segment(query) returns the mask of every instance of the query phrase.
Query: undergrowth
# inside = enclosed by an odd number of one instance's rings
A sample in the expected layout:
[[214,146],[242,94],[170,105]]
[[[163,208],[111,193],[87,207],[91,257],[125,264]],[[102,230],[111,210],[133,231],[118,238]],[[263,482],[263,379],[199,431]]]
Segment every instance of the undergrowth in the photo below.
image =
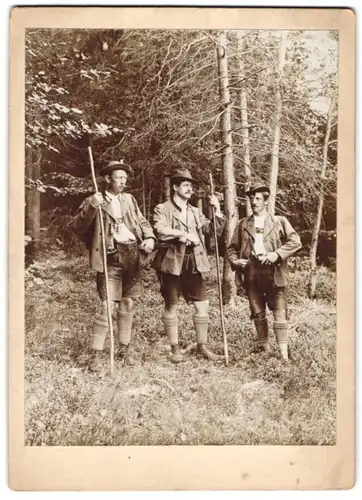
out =
[[[144,272],[145,294],[135,307],[133,352],[138,364],[131,368],[117,365],[113,378],[108,374],[109,358],[109,339],[103,354],[105,375],[94,375],[87,370],[89,334],[97,305],[95,275],[89,270],[86,256],[69,257],[62,248],[45,253],[26,270],[25,410],[25,445],[172,445],[179,444],[200,445],[215,444],[256,445],[333,445],[336,439],[336,328],[335,273],[321,268],[319,275],[317,300],[311,302],[306,295],[306,271],[292,272],[289,303],[291,366],[287,368],[280,360],[272,328],[272,315],[268,316],[270,328],[272,351],[270,355],[253,353],[255,335],[246,298],[239,295],[235,309],[225,306],[225,321],[228,338],[230,362],[227,368],[223,361],[210,363],[196,355],[194,348],[195,338],[192,321],[193,307],[181,302],[179,308],[180,343],[188,360],[179,367],[169,362],[170,347],[164,336],[161,321],[163,306],[156,277],[152,270]],[[223,349],[215,272],[206,280],[210,301],[210,344],[221,354]]]

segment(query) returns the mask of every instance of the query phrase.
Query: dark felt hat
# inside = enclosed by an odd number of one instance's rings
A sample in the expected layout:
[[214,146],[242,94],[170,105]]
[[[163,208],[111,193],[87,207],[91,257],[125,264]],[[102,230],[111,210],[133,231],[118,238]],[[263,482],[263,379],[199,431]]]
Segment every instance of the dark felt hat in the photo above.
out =
[[122,159],[118,161],[112,161],[110,162],[99,171],[99,175],[102,176],[109,175],[115,170],[123,170],[129,174],[133,174],[133,169],[129,165],[125,164],[123,159]]
[[194,179],[188,169],[187,169],[178,168],[173,170],[167,175],[170,177],[171,181],[188,181],[193,183],[197,185],[198,181]]
[[249,190],[245,192],[245,195],[249,196],[252,194],[254,194],[260,192],[266,192],[270,194],[270,188],[266,185],[262,183],[255,183],[250,186]]

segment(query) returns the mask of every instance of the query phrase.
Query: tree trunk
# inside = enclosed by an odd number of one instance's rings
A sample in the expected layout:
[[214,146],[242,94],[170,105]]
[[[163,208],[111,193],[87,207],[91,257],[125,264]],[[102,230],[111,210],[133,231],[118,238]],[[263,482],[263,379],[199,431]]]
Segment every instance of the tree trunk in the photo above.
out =
[[142,170],[142,212],[146,217],[146,192],[145,177],[144,170]]
[[[215,240],[213,232],[208,232],[205,236],[205,242],[207,250],[212,255],[215,251]],[[205,203],[205,215],[211,222],[212,224],[213,218],[213,212],[212,207],[209,203]]]
[[31,186],[26,189],[25,194],[25,233],[32,238],[31,242],[27,245],[26,250],[27,256],[33,261],[36,257],[39,245],[40,231],[40,193],[35,184],[40,178],[40,173],[41,155],[39,150],[32,151],[27,158],[25,168],[26,182],[27,184],[31,183]]
[[[241,114],[241,130],[243,149],[243,166],[245,178],[245,191],[250,188],[251,180],[250,157],[249,137],[247,105],[247,96],[245,87],[242,81],[245,77],[244,72],[244,65],[242,53],[243,53],[243,37],[241,31],[237,30],[238,54],[238,81],[241,81],[241,86],[239,95]],[[246,199],[246,215],[248,216],[252,215],[252,211],[249,198]]]
[[[231,125],[231,107],[229,91],[227,51],[227,41],[225,31],[220,31],[218,37],[217,55],[218,63],[219,89],[221,107],[223,111],[220,120],[220,124],[221,140],[223,148],[222,159],[223,173],[223,177],[225,189],[225,213],[226,217],[225,238],[225,246],[229,244],[238,220],[238,213],[235,205],[236,195],[236,189],[233,165]],[[223,299],[225,304],[235,305],[236,290],[232,273],[228,260],[224,256],[223,271]]]
[[164,197],[165,201],[168,201],[170,198],[170,178],[167,176],[165,176],[164,179]]
[[273,119],[274,127],[274,133],[271,157],[271,165],[269,179],[270,192],[269,207],[269,212],[274,215],[275,208],[277,185],[279,169],[279,149],[281,129],[282,105],[282,79],[285,56],[286,48],[286,31],[282,30],[281,33],[281,37],[279,50],[278,73],[276,87],[276,102],[275,111]]
[[151,220],[152,212],[151,213],[152,199],[152,194],[153,190],[151,186],[151,181],[149,185],[148,202],[147,215],[144,216],[148,219],[146,220]]
[[327,122],[326,132],[324,140],[323,157],[322,169],[320,178],[321,180],[321,187],[315,223],[312,236],[310,251],[310,275],[308,287],[308,292],[309,298],[314,299],[316,295],[317,275],[317,251],[319,235],[322,217],[324,201],[324,183],[328,161],[328,150],[332,118],[334,110],[334,97],[332,97],[330,103]]

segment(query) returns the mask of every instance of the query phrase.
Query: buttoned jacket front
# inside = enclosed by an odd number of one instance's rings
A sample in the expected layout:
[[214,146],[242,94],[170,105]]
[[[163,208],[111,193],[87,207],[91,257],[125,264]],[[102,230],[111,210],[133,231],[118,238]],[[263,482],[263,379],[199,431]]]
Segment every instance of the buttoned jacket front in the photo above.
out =
[[[273,265],[274,269],[274,280],[275,286],[284,287],[289,284],[287,258],[295,254],[301,247],[301,241],[299,236],[285,216],[274,216],[267,214],[264,225],[263,239],[265,248],[267,252],[276,252],[279,257],[278,261]],[[227,256],[230,263],[238,259],[250,259],[253,251],[253,246],[255,238],[255,230],[254,215],[241,219],[235,230],[231,241],[227,249]],[[244,275],[247,271],[247,267],[245,272],[236,271],[235,276],[236,285],[239,286],[244,283]]]
[[[181,275],[182,267],[186,249],[186,244],[179,241],[180,231],[185,230],[185,225],[181,215],[181,209],[177,205],[173,199],[164,203],[157,205],[154,211],[153,222],[155,233],[159,241],[167,247],[166,251],[159,250],[155,258],[155,266],[158,271],[175,275]],[[196,270],[202,274],[210,272],[210,266],[205,245],[205,233],[212,231],[211,223],[198,208],[188,203],[187,208],[190,217],[194,218],[195,225],[198,236],[200,240],[200,245],[194,246],[193,251],[195,258]],[[220,236],[224,226],[224,217],[216,217],[217,231],[218,236]]]
[[[99,211],[90,204],[91,196],[84,200],[69,225],[70,227],[86,245],[89,251],[90,265],[91,269],[101,272],[104,270],[103,265],[101,231],[101,227]],[[148,238],[156,239],[152,228],[150,224],[141,212],[135,199],[130,193],[121,193],[119,197],[122,217],[124,222],[128,228],[135,236],[139,243]],[[104,202],[101,207],[102,211],[105,232],[106,248],[110,247],[112,237],[111,225],[115,223],[117,219],[112,209],[111,200],[103,192]]]

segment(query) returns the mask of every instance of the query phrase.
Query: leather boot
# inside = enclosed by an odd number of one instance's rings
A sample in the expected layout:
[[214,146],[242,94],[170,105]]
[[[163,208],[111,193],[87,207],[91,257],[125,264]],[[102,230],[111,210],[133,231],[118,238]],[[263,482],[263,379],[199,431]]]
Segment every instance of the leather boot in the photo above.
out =
[[262,318],[256,318],[254,319],[254,323],[256,328],[258,341],[258,350],[261,351],[269,352],[270,351],[269,340],[269,335],[268,322],[266,317]]
[[117,352],[117,359],[121,360],[126,365],[131,366],[135,366],[136,363],[130,352],[130,345],[122,344],[121,343]]
[[171,358],[171,362],[175,363],[175,364],[186,361],[186,360],[185,356],[181,353],[181,350],[178,344],[173,344],[175,345],[171,345],[171,351],[172,353]]
[[205,344],[198,344],[198,353],[200,354],[207,359],[211,361],[216,361],[222,358],[222,356],[220,356],[215,353]]
[[99,373],[103,371],[103,369],[101,361],[101,351],[97,350],[91,350],[91,355],[88,369],[92,372]]

